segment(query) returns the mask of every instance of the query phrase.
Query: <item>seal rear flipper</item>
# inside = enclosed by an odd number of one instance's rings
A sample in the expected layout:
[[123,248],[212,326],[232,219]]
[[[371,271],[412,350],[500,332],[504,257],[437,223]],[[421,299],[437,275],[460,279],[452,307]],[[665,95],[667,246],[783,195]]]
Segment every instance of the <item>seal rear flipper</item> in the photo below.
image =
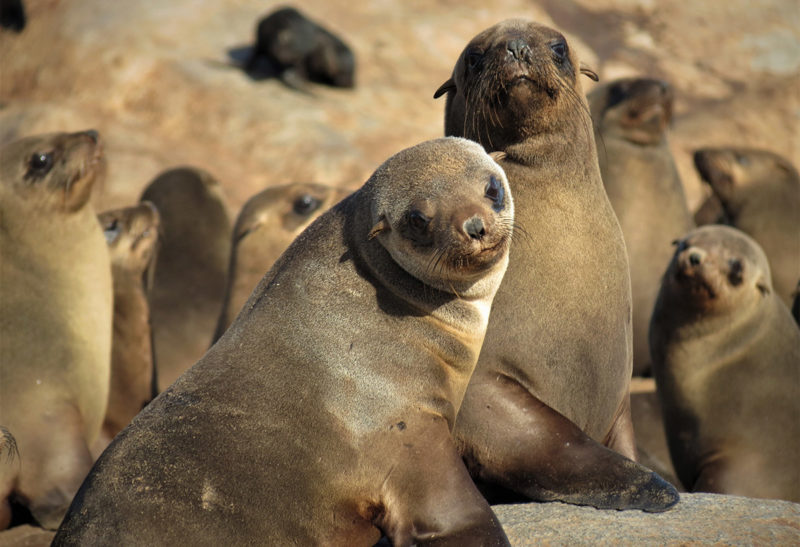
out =
[[509,490],[535,501],[560,501],[571,504],[592,506],[601,509],[639,509],[650,512],[665,511],[679,501],[678,491],[655,473],[592,440],[568,419],[540,401],[513,379],[500,375],[494,375],[489,379],[471,383],[458,416],[454,433],[455,440],[473,477],[478,481]]
[[[502,546],[510,544],[497,518],[472,481],[453,443],[444,420],[436,420],[435,424],[421,439],[417,436],[413,443],[402,444],[403,453],[384,482],[381,491],[383,509],[374,522],[390,539],[395,546],[405,545]],[[410,423],[406,431],[414,432]]]

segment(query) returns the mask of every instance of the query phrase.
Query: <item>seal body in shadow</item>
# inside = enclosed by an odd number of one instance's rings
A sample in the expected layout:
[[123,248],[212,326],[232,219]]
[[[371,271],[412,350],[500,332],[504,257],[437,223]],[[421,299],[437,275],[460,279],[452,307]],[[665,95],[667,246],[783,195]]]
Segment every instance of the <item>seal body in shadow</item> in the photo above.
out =
[[[800,274],[800,177],[797,170],[789,161],[769,151],[749,148],[709,148],[697,150],[694,155],[695,165],[702,179],[710,185],[713,193],[697,212],[705,221],[724,222],[745,232],[758,242],[766,254],[770,264],[774,290],[787,306],[791,306],[793,292]],[[708,209],[721,208],[721,215],[716,218],[707,215]]]
[[632,352],[630,273],[622,233],[602,185],[588,107],[578,78],[583,69],[563,36],[553,29],[525,20],[507,20],[473,37],[458,59],[451,78],[440,87],[434,97],[447,93],[444,128],[448,135],[465,136],[482,144],[485,149],[505,152],[502,164],[517,202],[517,223],[527,236],[515,239],[507,275],[496,297],[485,343],[453,433],[474,478],[482,483],[491,501],[505,500],[512,494],[542,501],[557,500],[602,508],[664,510],[677,502],[677,491],[655,474],[631,460],[635,454],[629,404]]
[[351,191],[313,183],[293,183],[268,188],[251,197],[243,206],[234,225],[229,269],[227,274],[225,295],[214,341],[219,339],[234,319],[262,277],[293,240],[316,218],[347,195]]
[[773,292],[767,258],[756,242],[744,233],[728,226],[703,226],[682,237],[666,271],[652,319],[650,337],[654,371],[662,405],[670,452],[678,476],[690,491],[800,501],[800,467],[796,464],[800,447],[800,330],[782,300]]
[[374,545],[383,533],[395,544],[507,545],[507,540],[490,508],[472,482],[449,435],[483,340],[492,298],[506,268],[514,208],[503,171],[477,144],[457,138],[430,140],[387,159],[363,187],[318,218],[292,244],[262,280],[233,324],[207,354],[136,417],[105,451],[84,484],[54,540],[54,545],[183,543],[226,544]]
[[302,88],[305,80],[339,87],[352,88],[355,82],[355,56],[349,47],[339,38],[294,8],[284,7],[273,12],[259,22],[256,32],[256,43],[244,68],[251,74],[266,73],[276,73],[288,86]]
[[203,355],[210,345],[224,295],[231,242],[231,226],[219,182],[205,170],[192,167],[179,167],[164,172],[151,182],[141,195],[141,201],[151,201],[158,210],[161,223],[157,262],[149,301],[153,332],[153,342],[159,387],[162,391]]
[[14,497],[45,528],[56,528],[73,497],[93,462],[89,449],[98,436],[106,409],[109,387],[112,316],[112,281],[109,255],[103,235],[89,200],[94,184],[104,170],[102,148],[95,130],[71,134],[61,133],[27,137],[0,147],[0,358],[0,423],[16,437],[21,466],[0,467],[0,498]]
[[648,338],[648,328],[663,269],[671,255],[669,243],[685,234],[693,225],[680,178],[667,139],[667,131],[671,120],[673,100],[672,90],[665,81],[643,78],[626,78],[596,88],[587,96],[594,124],[600,171],[609,200],[619,221],[625,241],[630,267],[633,314],[633,375],[647,375],[650,371]]
[[112,271],[114,294],[114,309],[109,402],[99,444],[94,451],[99,454],[105,447],[157,393],[147,292],[154,266],[159,225],[158,211],[149,201],[134,206],[104,212],[97,216],[109,247]]

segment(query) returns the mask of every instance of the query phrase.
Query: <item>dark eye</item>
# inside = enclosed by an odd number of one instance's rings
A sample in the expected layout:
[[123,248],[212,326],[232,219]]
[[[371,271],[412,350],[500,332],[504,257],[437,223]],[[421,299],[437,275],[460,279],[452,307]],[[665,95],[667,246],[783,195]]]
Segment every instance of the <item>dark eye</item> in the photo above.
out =
[[491,200],[494,203],[493,208],[497,211],[502,210],[504,201],[504,189],[501,183],[492,175],[485,189],[485,196]]
[[677,239],[672,241],[672,245],[676,246],[676,252],[680,252],[684,250],[688,247],[688,243],[684,240],[677,240]]
[[318,209],[321,204],[321,201],[308,194],[305,194],[295,199],[293,206],[294,212],[300,215],[307,215]]
[[731,259],[729,262],[729,266],[730,268],[728,276],[729,280],[733,286],[737,286],[742,283],[743,279],[743,266],[740,260],[736,259]]
[[120,233],[120,228],[117,219],[113,219],[103,227],[105,237],[108,244],[112,243],[116,240]]
[[469,69],[474,69],[478,64],[481,60],[483,56],[483,52],[477,49],[470,49],[466,54],[466,64]]
[[414,231],[420,233],[424,232],[428,226],[430,222],[430,218],[429,218],[418,210],[414,210],[409,213],[408,218],[408,223],[410,228]]
[[561,63],[565,60],[568,52],[568,48],[566,42],[563,40],[559,40],[548,45],[554,54],[556,62]]
[[33,154],[29,161],[29,173],[36,176],[43,176],[49,172],[53,165],[53,155],[49,152],[38,152]]

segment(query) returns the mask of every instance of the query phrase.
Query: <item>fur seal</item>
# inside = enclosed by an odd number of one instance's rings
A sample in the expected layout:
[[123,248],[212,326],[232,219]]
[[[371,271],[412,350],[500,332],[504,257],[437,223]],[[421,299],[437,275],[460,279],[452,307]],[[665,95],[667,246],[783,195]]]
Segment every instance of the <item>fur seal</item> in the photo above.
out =
[[491,509],[472,483],[449,434],[480,350],[493,296],[505,270],[513,222],[512,198],[502,169],[476,144],[463,139],[443,138],[419,144],[388,159],[360,189],[321,216],[294,241],[263,279],[233,324],[204,357],[147,407],[109,446],[85,481],[54,540],[54,546],[143,543],[374,545],[384,532],[394,544],[507,545],[507,540]]
[[649,350],[647,341],[649,324],[663,269],[671,255],[668,243],[681,236],[694,227],[681,182],[667,139],[667,130],[672,118],[673,91],[665,81],[647,78],[625,78],[597,87],[587,97],[592,116],[598,150],[598,158],[603,183],[622,230],[629,257],[633,311],[633,374],[639,377],[650,373]]
[[261,19],[256,29],[256,43],[244,69],[252,75],[262,71],[268,73],[276,73],[290,87],[302,89],[304,80],[340,87],[353,88],[355,81],[355,56],[349,47],[339,38],[294,8],[284,6]]
[[251,197],[243,206],[234,225],[226,289],[221,313],[213,341],[219,339],[241,309],[260,280],[280,255],[299,234],[316,218],[352,191],[313,183],[292,183],[268,188]]
[[[723,220],[746,233],[756,240],[765,252],[770,264],[774,290],[787,306],[791,306],[793,292],[800,274],[800,231],[798,223],[800,219],[800,176],[794,166],[781,156],[768,151],[749,148],[704,148],[696,151],[694,155],[695,165],[702,179],[710,185],[714,195],[708,200],[718,200],[724,214]],[[707,209],[711,205],[703,204],[700,209]]]
[[165,171],[153,180],[143,192],[141,201],[151,201],[159,211],[161,224],[159,245],[149,303],[153,332],[153,341],[159,388],[163,390],[200,358],[210,345],[224,296],[231,243],[231,227],[220,184],[205,170],[192,167],[180,167]]
[[[436,91],[434,98],[446,93],[445,133],[475,139],[488,151],[499,150],[507,154],[499,163],[505,169],[517,204],[517,223],[528,236],[513,245],[508,273],[496,296],[483,349],[456,423],[454,436],[474,478],[484,484],[491,501],[503,501],[510,491],[538,501],[556,500],[601,508],[664,510],[678,502],[678,493],[657,475],[631,460],[635,454],[628,393],[632,369],[630,276],[622,233],[602,185],[588,107],[578,78],[580,73],[595,74],[582,67],[563,36],[551,28],[524,20],[506,20],[476,35],[461,53],[450,78]],[[502,488],[502,494],[488,489]]]
[[656,382],[662,405],[671,457],[679,477],[689,490],[764,498],[780,498],[800,503],[800,468],[796,462],[800,447],[800,374],[800,330],[785,305],[773,291],[767,257],[756,242],[741,231],[727,226],[702,226],[681,239],[665,273],[651,323],[650,340]]
[[89,449],[99,434],[106,408],[109,388],[112,316],[112,281],[108,249],[89,200],[93,186],[103,173],[103,150],[96,131],[33,136],[17,140],[0,148],[0,322],[0,423],[15,435],[22,463],[18,468],[1,467],[0,494],[10,493],[45,528],[56,528],[93,461]]
[[158,392],[153,358],[149,308],[147,301],[147,284],[153,271],[158,236],[159,214],[152,202],[144,202],[134,206],[103,212],[98,217],[110,250],[114,295],[114,311],[109,402],[102,430],[100,445],[103,449]]

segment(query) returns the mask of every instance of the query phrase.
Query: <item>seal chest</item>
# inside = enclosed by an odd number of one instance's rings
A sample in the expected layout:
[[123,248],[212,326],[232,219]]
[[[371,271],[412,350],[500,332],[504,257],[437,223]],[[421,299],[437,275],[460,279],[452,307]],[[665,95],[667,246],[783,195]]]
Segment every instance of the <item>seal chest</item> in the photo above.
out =
[[449,434],[485,335],[485,314],[505,271],[513,223],[513,203],[504,172],[475,142],[445,137],[407,149],[387,160],[360,189],[318,218],[295,240],[260,282],[232,325],[202,359],[159,396],[109,446],[90,473],[54,541],[54,545],[139,542],[181,542],[373,545],[384,533],[396,546],[420,542],[432,536],[457,544],[504,545],[508,542],[491,510],[473,484]]

